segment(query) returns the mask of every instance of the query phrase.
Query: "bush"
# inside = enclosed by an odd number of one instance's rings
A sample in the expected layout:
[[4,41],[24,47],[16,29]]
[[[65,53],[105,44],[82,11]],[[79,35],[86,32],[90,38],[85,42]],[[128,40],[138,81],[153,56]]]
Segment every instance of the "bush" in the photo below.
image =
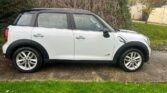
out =
[[27,1],[28,0],[0,0],[0,23],[2,24],[3,23],[8,24],[12,23],[15,18],[20,10],[24,8],[28,8]]
[[20,10],[25,9],[27,9],[35,7],[39,7],[56,8],[77,8],[89,10],[96,13],[97,14],[107,21],[107,22],[115,28],[128,28],[131,26],[131,22],[130,15],[127,5],[128,5],[128,0],[0,0],[0,23],[5,23],[10,24],[15,18]]
[[77,8],[89,10],[96,13],[97,14],[107,21],[107,22],[115,28],[129,28],[131,25],[131,19],[129,11],[127,6],[128,2],[128,0],[29,0],[28,2],[31,7],[37,7],[54,8]]

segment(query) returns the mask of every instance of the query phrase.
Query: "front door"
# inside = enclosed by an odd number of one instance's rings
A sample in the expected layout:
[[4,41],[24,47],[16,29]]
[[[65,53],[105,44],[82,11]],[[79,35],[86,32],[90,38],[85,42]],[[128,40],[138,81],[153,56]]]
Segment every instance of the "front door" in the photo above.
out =
[[113,34],[109,32],[110,36],[111,37],[105,37],[103,36],[103,32],[104,28],[106,28],[97,18],[92,15],[78,14],[74,14],[73,16],[75,24],[75,28],[77,28],[72,32],[74,32],[75,46],[75,59],[78,60],[112,60],[112,54],[114,46],[114,38]]

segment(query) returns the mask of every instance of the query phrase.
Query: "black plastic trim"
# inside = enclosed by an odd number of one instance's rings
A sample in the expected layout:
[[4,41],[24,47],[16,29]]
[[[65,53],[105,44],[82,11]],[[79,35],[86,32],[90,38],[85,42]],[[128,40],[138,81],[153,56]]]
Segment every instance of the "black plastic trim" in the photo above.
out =
[[73,28],[73,23],[72,19],[71,14],[67,14],[67,18],[68,26],[69,29],[73,29],[74,27]]
[[21,40],[19,40],[14,42],[10,45],[9,46],[7,49],[6,54],[5,54],[7,58],[11,59],[12,57],[13,52],[18,48],[23,47],[31,47],[35,49],[40,52],[44,60],[45,61],[49,61],[49,56],[46,50],[43,46],[36,42],[31,40],[23,39]]
[[119,47],[119,51],[118,49],[116,53],[114,56],[113,62],[116,63],[117,63],[122,53],[128,49],[133,48],[135,48],[140,50],[143,52],[145,59],[144,60],[146,63],[149,59],[149,51],[145,44],[144,44],[140,42],[134,42],[136,41],[132,42],[126,43],[120,48]]

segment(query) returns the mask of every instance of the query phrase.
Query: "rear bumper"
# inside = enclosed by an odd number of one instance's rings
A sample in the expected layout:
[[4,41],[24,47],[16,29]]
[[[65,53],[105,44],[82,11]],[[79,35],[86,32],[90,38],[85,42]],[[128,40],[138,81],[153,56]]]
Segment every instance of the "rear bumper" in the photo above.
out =
[[6,49],[7,46],[4,44],[2,47],[3,54],[6,54],[7,47]]
[[8,44],[6,42],[2,47],[3,55],[4,53],[5,58],[10,58],[8,54],[7,53]]

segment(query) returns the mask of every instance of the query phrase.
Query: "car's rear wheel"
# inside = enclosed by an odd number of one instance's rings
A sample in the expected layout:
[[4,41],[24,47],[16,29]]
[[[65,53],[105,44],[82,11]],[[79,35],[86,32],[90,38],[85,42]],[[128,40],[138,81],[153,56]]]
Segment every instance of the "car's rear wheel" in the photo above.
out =
[[40,53],[34,49],[29,47],[22,47],[24,48],[20,48],[15,51],[12,58],[14,66],[20,71],[23,72],[33,72],[37,70],[41,67],[42,63],[42,58]]
[[122,68],[126,71],[132,72],[135,71],[139,70],[143,65],[144,61],[144,56],[142,52],[140,50],[136,49],[128,49],[128,50],[124,52],[121,56],[119,63]]

